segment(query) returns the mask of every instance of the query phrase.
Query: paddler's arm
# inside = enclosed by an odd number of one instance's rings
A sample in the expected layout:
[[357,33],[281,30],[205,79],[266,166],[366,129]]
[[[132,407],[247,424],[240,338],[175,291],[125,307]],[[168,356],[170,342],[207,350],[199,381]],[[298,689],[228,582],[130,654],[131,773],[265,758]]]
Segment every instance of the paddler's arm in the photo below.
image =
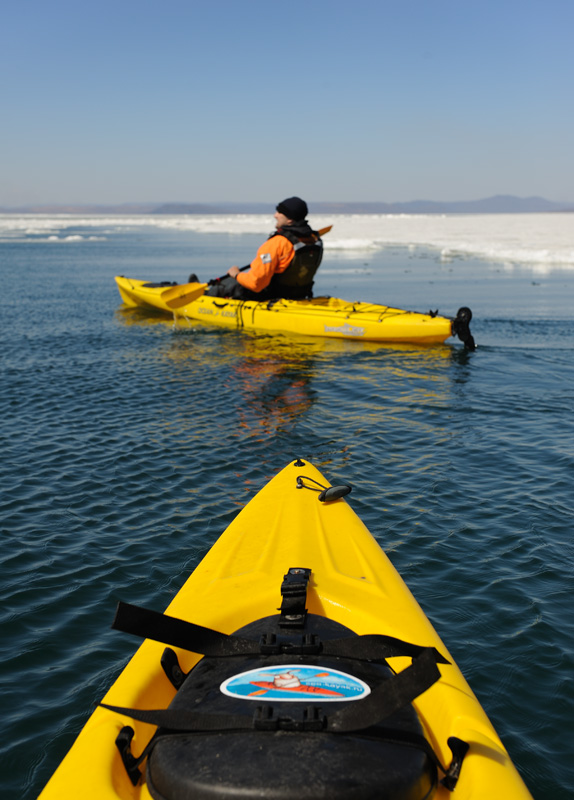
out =
[[256,293],[261,291],[267,287],[275,273],[284,271],[292,260],[294,251],[294,245],[283,236],[274,236],[261,245],[247,272],[242,272],[237,266],[233,266],[228,270],[228,274],[233,277],[245,288]]

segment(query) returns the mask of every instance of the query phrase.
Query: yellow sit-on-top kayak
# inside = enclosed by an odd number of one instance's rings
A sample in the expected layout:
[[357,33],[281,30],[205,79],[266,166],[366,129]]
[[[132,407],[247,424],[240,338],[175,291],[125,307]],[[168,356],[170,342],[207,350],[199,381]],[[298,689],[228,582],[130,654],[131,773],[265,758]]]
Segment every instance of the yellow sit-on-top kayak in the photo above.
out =
[[386,343],[440,344],[452,336],[458,336],[468,349],[473,350],[476,345],[468,327],[472,316],[470,309],[462,307],[455,318],[449,318],[433,313],[419,313],[366,302],[352,302],[330,297],[319,297],[302,300],[277,299],[260,301],[219,298],[205,294],[208,285],[200,283],[176,284],[158,284],[116,276],[116,282],[123,301],[127,306],[155,310],[174,317],[181,324],[190,321],[223,327],[300,334],[330,338],[353,339]]
[[440,638],[378,544],[344,498],[351,486],[330,484],[312,464],[297,459],[281,471],[240,512],[179,591],[164,614],[122,602],[117,609],[114,628],[145,640],[95,711],[41,795],[42,800],[110,800],[118,798],[169,800],[355,798],[463,800],[517,800],[531,797],[490,722]]

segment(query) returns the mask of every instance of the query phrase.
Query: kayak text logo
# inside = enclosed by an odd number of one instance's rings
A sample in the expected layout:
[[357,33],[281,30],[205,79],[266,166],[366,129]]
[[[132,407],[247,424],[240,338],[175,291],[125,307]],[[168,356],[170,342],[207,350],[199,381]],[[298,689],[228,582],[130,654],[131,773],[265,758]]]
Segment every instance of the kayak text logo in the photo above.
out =
[[353,336],[364,336],[365,330],[364,328],[351,325],[347,323],[340,326],[332,326],[324,325],[324,333],[336,333],[344,335]]
[[309,701],[318,700],[330,702],[345,701],[360,699],[370,694],[370,687],[358,678],[333,669],[307,665],[280,665],[272,667],[250,670],[233,676],[222,683],[220,687],[221,692],[229,696],[258,701],[265,700]]

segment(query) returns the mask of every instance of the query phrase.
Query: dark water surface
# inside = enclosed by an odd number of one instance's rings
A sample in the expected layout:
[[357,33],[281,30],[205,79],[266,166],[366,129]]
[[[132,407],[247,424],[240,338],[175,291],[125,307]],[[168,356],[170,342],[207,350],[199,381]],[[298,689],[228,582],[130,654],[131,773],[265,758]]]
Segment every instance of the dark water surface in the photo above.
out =
[[98,701],[135,649],[135,641],[109,629],[118,598],[162,610],[196,564],[244,503],[293,457],[309,458],[332,480],[348,480],[356,487],[349,500],[389,555],[461,667],[537,800],[572,797],[574,710],[573,519],[574,339],[571,304],[574,275],[563,271],[542,276],[471,260],[442,263],[429,253],[393,250],[367,255],[325,257],[316,292],[453,314],[461,304],[473,308],[477,352],[466,353],[458,342],[428,349],[247,334],[200,327],[182,333],[155,317],[122,310],[112,275],[183,280],[192,269],[205,279],[249,260],[262,237],[160,232],[148,229],[112,233],[102,241],[52,242],[23,241],[0,244],[2,282],[1,457],[1,599],[2,797],[36,798]]

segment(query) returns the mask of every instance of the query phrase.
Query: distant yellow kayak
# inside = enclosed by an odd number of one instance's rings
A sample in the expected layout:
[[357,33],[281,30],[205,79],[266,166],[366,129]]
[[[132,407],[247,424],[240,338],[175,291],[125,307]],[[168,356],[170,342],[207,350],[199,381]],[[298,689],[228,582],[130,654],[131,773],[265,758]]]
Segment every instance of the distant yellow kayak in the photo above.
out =
[[351,339],[387,343],[406,343],[428,345],[444,343],[451,336],[458,336],[468,349],[475,349],[474,340],[468,328],[472,315],[469,308],[461,308],[454,319],[430,313],[426,314],[388,307],[383,305],[360,302],[355,303],[335,298],[321,297],[304,300],[244,301],[205,296],[207,284],[195,283],[177,285],[157,284],[116,276],[116,282],[123,301],[127,306],[154,310],[173,316],[181,326],[190,321],[230,328],[270,332],[294,333],[329,338]]
[[533,800],[493,727],[435,630],[382,550],[343,497],[351,490],[346,484],[332,486],[312,464],[297,459],[282,470],[239,513],[175,596],[165,614],[120,602],[113,627],[145,640],[103,699],[41,794],[42,800],[140,800],[223,799],[227,798],[289,800],[316,798],[410,800]]

